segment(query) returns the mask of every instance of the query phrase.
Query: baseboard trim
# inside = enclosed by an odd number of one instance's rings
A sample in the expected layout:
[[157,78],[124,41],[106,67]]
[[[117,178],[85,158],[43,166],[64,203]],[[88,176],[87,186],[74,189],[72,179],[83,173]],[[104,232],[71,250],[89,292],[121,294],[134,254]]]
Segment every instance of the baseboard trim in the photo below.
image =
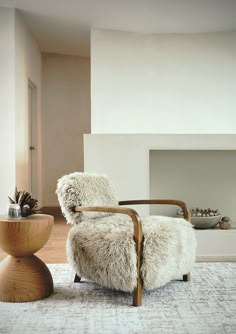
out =
[[236,255],[222,255],[224,256],[216,255],[203,255],[201,256],[197,256],[196,258],[196,262],[236,262]]
[[45,206],[41,208],[40,207],[40,211],[44,214],[47,214],[55,216],[59,217],[57,216],[63,217],[61,210],[62,209],[58,206]]

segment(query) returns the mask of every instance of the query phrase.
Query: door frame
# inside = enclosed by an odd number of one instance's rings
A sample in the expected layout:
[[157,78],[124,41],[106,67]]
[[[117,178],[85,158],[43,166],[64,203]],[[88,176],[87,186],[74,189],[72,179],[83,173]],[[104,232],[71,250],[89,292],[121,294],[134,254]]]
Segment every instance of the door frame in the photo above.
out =
[[[38,126],[37,103],[37,87],[32,80],[28,79],[28,177],[29,192],[32,193],[34,198],[39,199],[39,178],[38,174],[39,168],[39,155]],[[35,147],[35,151],[30,149],[31,145]],[[29,94],[30,89],[32,94]]]

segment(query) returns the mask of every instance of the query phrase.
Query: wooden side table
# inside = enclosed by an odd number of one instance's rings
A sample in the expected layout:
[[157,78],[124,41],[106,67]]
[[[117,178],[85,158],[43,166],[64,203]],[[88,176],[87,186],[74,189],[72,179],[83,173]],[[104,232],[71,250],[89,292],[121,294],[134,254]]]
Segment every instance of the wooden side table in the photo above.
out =
[[53,293],[53,282],[51,274],[45,263],[33,254],[44,246],[50,236],[54,221],[53,216],[41,214],[36,214],[20,220],[14,219],[8,219],[5,217],[0,217],[0,247],[9,254],[0,264],[0,301],[9,302],[23,302],[36,300],[45,298]]

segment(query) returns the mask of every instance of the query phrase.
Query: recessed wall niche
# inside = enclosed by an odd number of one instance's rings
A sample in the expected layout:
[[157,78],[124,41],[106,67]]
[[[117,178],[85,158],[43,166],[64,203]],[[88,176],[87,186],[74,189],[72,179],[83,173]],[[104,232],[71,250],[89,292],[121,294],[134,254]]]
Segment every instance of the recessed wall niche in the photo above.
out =
[[[164,198],[181,199],[185,201],[189,207],[214,208],[218,208],[223,216],[230,216],[235,226],[236,224],[236,150],[150,150],[149,158],[150,176],[150,198]],[[175,215],[177,207],[161,206],[151,206],[150,209],[151,214]]]

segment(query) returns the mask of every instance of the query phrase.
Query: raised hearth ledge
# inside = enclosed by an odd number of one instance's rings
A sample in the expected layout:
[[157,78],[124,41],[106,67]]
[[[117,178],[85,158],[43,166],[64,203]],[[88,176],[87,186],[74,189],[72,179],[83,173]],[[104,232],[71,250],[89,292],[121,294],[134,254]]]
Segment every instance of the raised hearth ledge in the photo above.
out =
[[197,243],[198,243],[197,252],[197,261],[205,262],[210,261],[222,262],[223,261],[232,262],[236,261],[236,247],[235,243],[236,237],[236,228],[228,230],[214,229],[196,230]]

